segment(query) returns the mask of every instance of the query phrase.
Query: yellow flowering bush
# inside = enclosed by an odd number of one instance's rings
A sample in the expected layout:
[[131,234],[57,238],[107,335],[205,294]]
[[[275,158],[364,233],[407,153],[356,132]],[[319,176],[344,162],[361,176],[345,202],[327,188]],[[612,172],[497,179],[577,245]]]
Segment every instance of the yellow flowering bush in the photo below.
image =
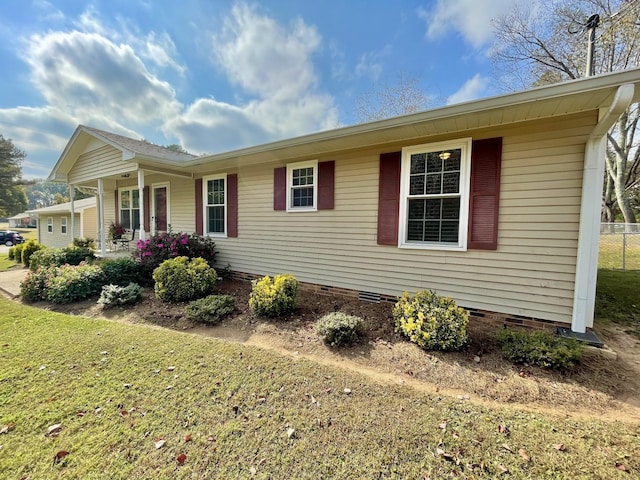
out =
[[297,280],[292,274],[282,274],[274,277],[273,281],[268,275],[259,280],[252,281],[252,290],[249,300],[249,305],[252,311],[260,316],[275,317],[283,315],[292,312],[295,308],[295,300],[297,289]]
[[418,292],[412,297],[406,291],[393,308],[393,315],[397,331],[422,348],[428,350],[434,350],[453,351],[462,349],[468,343],[468,311],[458,306],[451,298],[440,296],[432,291],[423,290]]

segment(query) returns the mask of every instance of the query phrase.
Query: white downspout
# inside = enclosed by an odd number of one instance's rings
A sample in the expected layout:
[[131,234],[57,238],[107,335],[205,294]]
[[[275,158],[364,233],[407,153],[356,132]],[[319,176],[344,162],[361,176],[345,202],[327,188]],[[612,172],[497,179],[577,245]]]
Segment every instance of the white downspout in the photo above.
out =
[[607,144],[607,133],[620,116],[631,104],[634,94],[634,84],[626,84],[618,87],[612,103],[605,112],[603,108],[600,113],[600,118],[586,142],[583,175],[579,231],[576,270],[571,330],[575,332],[585,333],[587,327],[592,327],[594,318],[600,227],[601,193],[603,187],[606,150]]
[[104,258],[106,255],[106,240],[104,220],[104,188],[103,179],[99,178],[98,181],[98,210],[97,208],[99,232],[100,248],[101,256]]
[[70,209],[71,217],[70,222],[71,236],[72,242],[75,237],[75,210],[74,206],[75,194],[75,188],[71,183],[68,186],[69,191],[70,203]]

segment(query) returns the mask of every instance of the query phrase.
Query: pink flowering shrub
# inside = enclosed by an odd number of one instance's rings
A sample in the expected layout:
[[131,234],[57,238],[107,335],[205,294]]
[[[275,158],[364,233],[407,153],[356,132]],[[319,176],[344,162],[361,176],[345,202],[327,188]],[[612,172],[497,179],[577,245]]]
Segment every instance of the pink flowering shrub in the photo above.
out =
[[166,232],[161,234],[155,235],[148,239],[138,241],[133,256],[135,261],[142,266],[144,271],[150,278],[153,270],[166,260],[182,256],[190,258],[202,258],[213,268],[215,256],[215,242],[210,238],[194,234]]

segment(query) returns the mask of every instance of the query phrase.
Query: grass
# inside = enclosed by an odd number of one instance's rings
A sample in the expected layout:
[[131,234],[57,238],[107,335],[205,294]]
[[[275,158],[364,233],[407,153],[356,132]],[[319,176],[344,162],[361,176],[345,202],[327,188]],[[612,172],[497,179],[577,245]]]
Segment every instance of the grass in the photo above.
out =
[[[598,262],[599,268],[608,269],[623,269],[623,234],[607,234],[600,237]],[[627,270],[640,270],[640,234],[635,234],[631,235],[627,235],[627,243],[624,255],[624,268]]]
[[640,271],[621,271],[601,269],[598,273],[596,300],[596,316],[599,322],[614,322],[624,327],[628,333],[633,333],[640,338]]
[[[0,430],[0,463],[0,478],[155,478],[449,478],[493,478],[508,470],[507,478],[626,478],[640,471],[640,433],[636,425],[591,418],[581,419],[482,406],[465,399],[430,396],[405,387],[374,382],[358,374],[219,340],[151,327],[75,317],[29,307],[0,298]],[[47,428],[61,423],[59,434],[46,436]],[[57,451],[70,452],[54,462]],[[182,453],[187,457],[182,465],[176,460]],[[155,448],[158,440],[167,441],[161,448]]]
[[0,272],[6,271],[10,269],[17,264],[13,261],[8,259],[8,254],[0,254]]

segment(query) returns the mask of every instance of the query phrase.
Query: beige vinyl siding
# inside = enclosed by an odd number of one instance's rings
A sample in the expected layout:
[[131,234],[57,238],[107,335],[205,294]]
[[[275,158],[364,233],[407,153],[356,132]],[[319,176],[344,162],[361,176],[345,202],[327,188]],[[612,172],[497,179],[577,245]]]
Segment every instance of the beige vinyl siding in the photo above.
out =
[[[68,213],[53,213],[46,215],[41,215],[39,219],[38,225],[40,237],[40,242],[47,247],[58,248],[63,248],[72,244],[74,238],[80,236],[80,228],[81,216],[79,212],[75,212],[75,234],[71,235],[71,215],[69,211]],[[67,224],[67,234],[65,235],[61,233],[62,218],[66,218]],[[53,218],[53,232],[49,233],[47,230],[47,220],[49,217]]]
[[[97,207],[92,207],[90,208],[86,208],[82,213],[82,233],[84,238],[90,238],[96,240],[97,238]],[[77,236],[81,236],[79,231]],[[79,225],[78,221],[77,228]]]
[[84,153],[80,155],[68,175],[68,183],[73,184],[80,184],[87,181],[99,178],[104,178],[113,175],[119,175],[132,170],[132,166],[122,160],[122,152],[108,145],[103,146]]
[[[293,273],[302,281],[394,295],[426,288],[451,296],[461,304],[468,307],[571,323],[584,147],[585,141],[595,122],[595,115],[591,113],[551,121],[512,126],[501,130],[462,133],[454,138],[503,136],[503,146],[498,251],[469,250],[465,252],[401,249],[394,246],[381,246],[376,244],[379,152],[354,153],[335,157],[335,210],[290,213],[273,210],[273,170],[276,164],[239,168],[239,238],[217,239],[220,265],[230,264],[233,270],[259,274]],[[420,139],[410,144],[424,143],[431,140]]]

